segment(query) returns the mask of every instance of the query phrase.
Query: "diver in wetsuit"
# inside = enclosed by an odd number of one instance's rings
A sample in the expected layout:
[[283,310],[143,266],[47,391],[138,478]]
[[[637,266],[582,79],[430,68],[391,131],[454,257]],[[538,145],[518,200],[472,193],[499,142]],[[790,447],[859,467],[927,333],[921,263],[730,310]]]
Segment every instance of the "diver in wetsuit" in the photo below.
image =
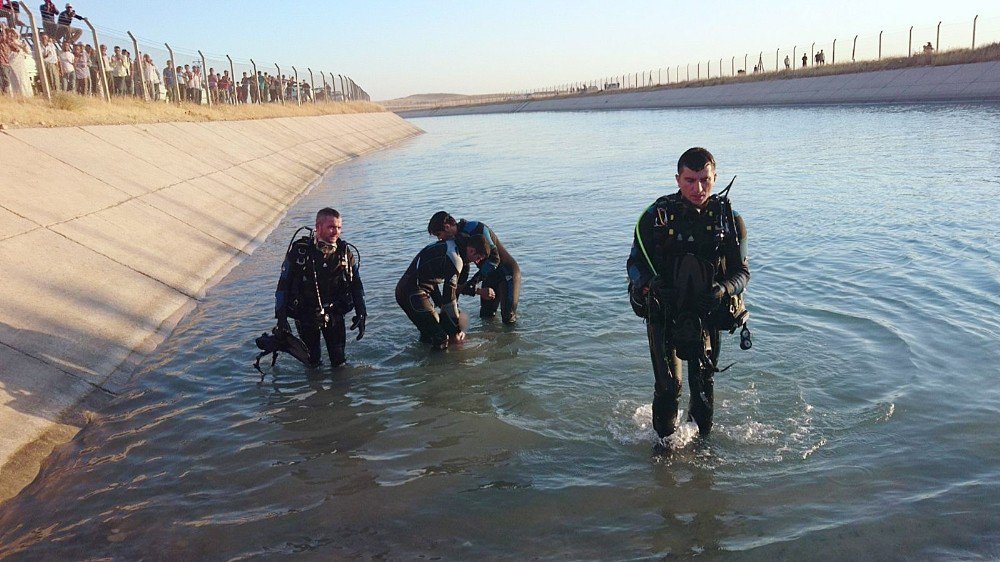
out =
[[653,427],[661,438],[673,434],[678,426],[678,405],[682,389],[681,360],[688,361],[689,399],[688,419],[697,422],[701,436],[711,431],[714,402],[714,374],[717,370],[721,328],[732,331],[741,324],[746,332],[745,349],[749,347],[749,332],[745,329],[746,314],[741,295],[749,282],[745,223],[739,214],[733,211],[726,196],[711,195],[717,177],[714,157],[706,149],[696,147],[686,151],[678,160],[676,181],[680,191],[659,198],[641,215],[635,229],[634,240],[627,263],[630,298],[635,313],[647,319],[647,335],[655,380],[653,404]]
[[[459,286],[465,283],[468,270],[465,261],[480,263],[487,255],[487,244],[484,237],[472,237],[464,241],[449,240],[432,243],[419,252],[397,284],[395,291],[396,301],[420,332],[421,340],[437,349],[446,349],[450,341],[457,344],[466,337],[459,324],[460,312],[458,305]],[[435,306],[440,307],[440,314],[435,310]]]
[[[478,272],[463,289],[469,295],[481,294],[480,318],[493,318],[500,307],[502,321],[506,324],[516,323],[521,276],[518,264],[499,240],[495,232],[482,222],[461,219],[457,221],[445,211],[439,211],[431,217],[428,226],[428,232],[440,240],[461,239],[476,236],[486,237],[489,247],[489,254],[480,267]],[[483,289],[492,289],[497,298],[490,298],[475,290],[475,284],[481,280]]]
[[332,366],[342,365],[346,361],[345,352],[346,332],[344,315],[354,309],[351,330],[358,330],[357,341],[364,336],[367,315],[363,287],[356,256],[350,249],[350,245],[340,238],[342,219],[338,211],[326,207],[317,213],[314,232],[291,243],[284,260],[275,294],[275,313],[279,330],[291,331],[287,318],[293,318],[300,338],[309,350],[310,362],[314,367],[320,364],[320,335],[322,334]]

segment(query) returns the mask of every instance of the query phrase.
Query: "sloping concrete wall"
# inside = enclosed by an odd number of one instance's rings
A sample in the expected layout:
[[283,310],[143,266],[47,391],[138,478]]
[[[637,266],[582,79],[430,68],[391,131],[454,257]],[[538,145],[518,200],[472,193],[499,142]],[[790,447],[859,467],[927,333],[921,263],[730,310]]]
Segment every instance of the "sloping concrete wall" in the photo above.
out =
[[958,101],[1000,101],[1000,61],[959,65],[919,67],[862,73],[748,82],[710,86],[586,95],[522,102],[397,112],[404,117],[413,117],[542,111],[573,111],[660,108],[735,107],[743,106],[953,102]]
[[38,441],[58,427],[61,441],[74,434],[76,406],[92,392],[111,395],[125,383],[141,357],[156,347],[213,283],[223,276],[269,234],[289,206],[333,165],[422,132],[390,112],[231,122],[181,123],[0,131],[0,466],[0,500],[11,496],[31,479],[48,450],[38,452]]

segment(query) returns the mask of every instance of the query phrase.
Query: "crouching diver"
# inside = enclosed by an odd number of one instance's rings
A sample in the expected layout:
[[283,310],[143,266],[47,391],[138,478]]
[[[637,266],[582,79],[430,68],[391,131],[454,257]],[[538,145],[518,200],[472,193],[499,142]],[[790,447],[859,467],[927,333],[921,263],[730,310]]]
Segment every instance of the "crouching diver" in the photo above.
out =
[[[439,211],[431,217],[428,226],[428,232],[440,240],[461,239],[480,236],[485,237],[488,244],[488,255],[479,267],[479,271],[462,289],[464,294],[472,296],[480,293],[480,318],[493,318],[500,307],[502,321],[506,324],[516,323],[521,277],[519,266],[497,237],[495,232],[484,223],[462,219],[456,221],[447,211]],[[497,298],[492,298],[484,291],[475,289],[475,284],[481,280],[483,289],[492,289]]]
[[[461,342],[466,337],[459,324],[460,314],[458,304],[459,286],[465,283],[468,269],[463,258],[469,262],[480,263],[486,258],[488,245],[484,237],[472,237],[464,241],[448,240],[432,243],[419,252],[397,284],[395,291],[396,301],[420,332],[421,340],[437,349],[446,349],[450,341],[454,343]],[[434,307],[440,307],[440,314]]]
[[661,438],[673,434],[678,426],[678,405],[682,389],[681,360],[688,362],[689,403],[688,420],[696,422],[702,436],[711,431],[714,402],[714,376],[720,351],[720,330],[734,331],[741,326],[741,348],[750,348],[750,335],[746,325],[747,315],[742,296],[750,277],[747,255],[746,227],[740,215],[733,211],[727,196],[728,187],[719,195],[711,195],[716,179],[716,164],[711,152],[697,146],[686,151],[678,160],[676,181],[680,191],[659,198],[642,213],[635,228],[634,240],[627,263],[631,304],[637,315],[646,318],[648,342],[655,380],[652,408],[654,429]]
[[290,331],[288,318],[294,318],[298,334],[308,349],[311,366],[318,366],[321,360],[320,335],[324,338],[331,365],[335,367],[346,363],[345,350],[346,332],[344,315],[354,309],[351,330],[358,330],[357,341],[364,336],[367,313],[356,247],[340,239],[342,220],[339,212],[331,208],[323,208],[316,214],[315,229],[311,234],[291,241],[285,256],[275,294],[275,315],[277,319],[277,330]]

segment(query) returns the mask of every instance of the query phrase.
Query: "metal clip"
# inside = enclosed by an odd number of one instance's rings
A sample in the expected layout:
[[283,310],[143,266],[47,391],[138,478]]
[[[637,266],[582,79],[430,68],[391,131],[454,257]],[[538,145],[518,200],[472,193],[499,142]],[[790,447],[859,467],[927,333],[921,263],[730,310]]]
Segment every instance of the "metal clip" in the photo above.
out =
[[746,324],[744,324],[742,329],[740,332],[740,348],[743,350],[748,350],[752,348],[752,344],[751,333]]

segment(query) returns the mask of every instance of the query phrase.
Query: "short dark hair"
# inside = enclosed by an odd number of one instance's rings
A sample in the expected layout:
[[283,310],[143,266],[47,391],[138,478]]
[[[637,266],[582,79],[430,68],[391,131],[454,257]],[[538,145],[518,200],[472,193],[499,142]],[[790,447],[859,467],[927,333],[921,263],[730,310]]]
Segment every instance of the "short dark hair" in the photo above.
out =
[[316,215],[316,222],[318,222],[322,219],[327,218],[338,218],[341,216],[339,212],[331,207],[326,207],[319,210]]
[[479,255],[487,256],[489,252],[489,245],[485,236],[486,235],[474,235],[467,238],[465,244],[467,248],[472,247]]
[[427,230],[430,235],[435,235],[444,229],[445,225],[453,225],[457,224],[455,219],[446,211],[439,211],[433,214],[428,224]]
[[716,168],[716,163],[713,155],[707,149],[700,147],[692,147],[685,151],[680,157],[677,164],[677,172],[679,175],[684,167],[696,172],[702,170],[711,165],[714,171]]

